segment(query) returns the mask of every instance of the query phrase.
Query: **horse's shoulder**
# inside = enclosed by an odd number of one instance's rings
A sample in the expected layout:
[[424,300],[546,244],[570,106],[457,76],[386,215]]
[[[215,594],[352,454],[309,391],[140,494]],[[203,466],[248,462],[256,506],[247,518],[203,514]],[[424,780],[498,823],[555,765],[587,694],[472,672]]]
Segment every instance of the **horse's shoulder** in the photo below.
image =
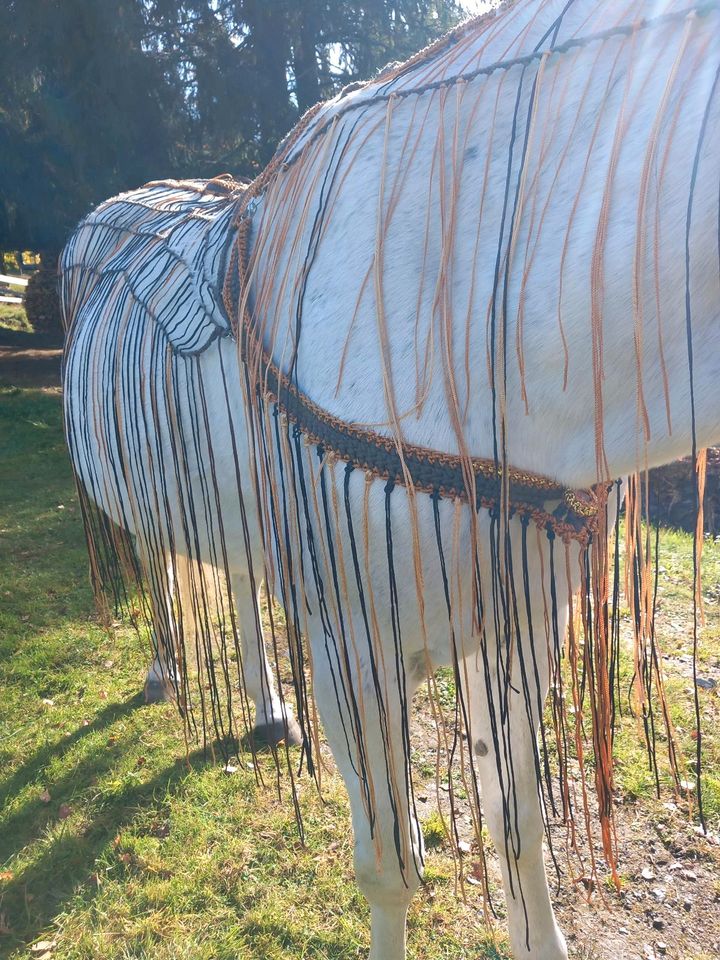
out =
[[127,302],[128,297],[146,320],[159,324],[174,351],[182,354],[202,352],[215,338],[231,333],[221,300],[222,281],[228,244],[232,235],[230,227],[234,205],[243,188],[228,177],[209,180],[156,181],[103,202],[81,222],[63,251],[60,266],[62,300],[67,324],[92,321],[112,302]]

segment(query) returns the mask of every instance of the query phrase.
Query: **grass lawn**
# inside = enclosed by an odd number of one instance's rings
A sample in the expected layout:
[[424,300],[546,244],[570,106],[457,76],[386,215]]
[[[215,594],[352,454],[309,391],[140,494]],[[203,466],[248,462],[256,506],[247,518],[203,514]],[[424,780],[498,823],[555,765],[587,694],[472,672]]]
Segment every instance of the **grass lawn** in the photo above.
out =
[[[217,960],[325,958],[335,960],[363,957],[368,946],[368,910],[353,881],[348,806],[340,781],[329,775],[322,803],[310,782],[301,780],[300,799],[307,829],[306,847],[300,846],[290,799],[259,789],[248,762],[230,775],[197,753],[186,759],[179,722],[171,707],[143,707],[141,695],[149,644],[123,625],[110,636],[98,624],[88,583],[85,547],[61,427],[60,395],[56,389],[0,387],[0,923],[0,957],[15,960],[33,955],[62,960],[131,958]],[[429,881],[414,900],[410,918],[410,956],[418,959],[507,956],[501,933],[495,942],[483,927],[479,898],[463,904],[453,898],[453,863],[440,837],[428,854]],[[675,718],[684,745],[692,748],[691,682],[682,671],[688,644],[690,538],[671,533],[662,584],[661,615],[674,662],[681,665],[671,678]],[[656,806],[635,723],[627,717],[619,743],[620,789],[647,817]],[[720,658],[720,546],[706,545],[708,625],[704,632],[701,672],[716,673]],[[717,690],[702,691],[707,731],[707,813],[715,825],[720,817],[720,740]],[[50,945],[31,954],[28,947],[39,940]]]
[[29,333],[32,329],[27,317],[24,307],[20,304],[10,304],[0,303],[0,328]]

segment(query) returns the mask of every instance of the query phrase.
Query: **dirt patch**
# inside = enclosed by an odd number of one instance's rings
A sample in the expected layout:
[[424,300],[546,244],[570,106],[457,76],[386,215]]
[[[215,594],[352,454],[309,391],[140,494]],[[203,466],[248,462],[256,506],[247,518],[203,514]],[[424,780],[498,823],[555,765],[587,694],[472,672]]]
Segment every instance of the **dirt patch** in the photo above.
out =
[[[560,823],[549,828],[556,860],[546,849],[546,869],[558,921],[567,939],[571,960],[709,960],[720,955],[720,839],[716,834],[700,835],[691,820],[687,804],[668,800],[636,802],[618,797],[615,814],[620,890],[615,889],[608,871],[604,871],[600,842],[592,844],[600,881],[590,890],[581,869],[571,876],[565,854],[566,830]],[[437,745],[435,726],[419,694],[412,730],[413,756],[426,770],[435,764]],[[474,842],[468,801],[456,798],[455,821],[461,845],[465,849],[463,875],[476,885],[473,863],[479,859]],[[490,843],[486,848],[489,885],[499,925],[504,925],[505,915],[499,863]],[[417,778],[418,813],[422,822],[437,808],[435,778]],[[449,804],[441,784],[440,809],[449,815]],[[478,910],[482,907],[477,885],[468,887],[470,897],[476,896]],[[585,864],[589,863],[589,845],[579,845]]]
[[705,838],[696,834],[684,811],[669,804],[657,816],[650,817],[647,810],[633,804],[619,807],[616,817],[618,836],[619,864],[622,886],[619,893],[609,886],[599,894],[595,892],[589,902],[571,890],[566,881],[554,896],[558,919],[568,938],[571,957],[604,960],[657,960],[665,956],[674,960],[720,956],[720,851],[715,837]]

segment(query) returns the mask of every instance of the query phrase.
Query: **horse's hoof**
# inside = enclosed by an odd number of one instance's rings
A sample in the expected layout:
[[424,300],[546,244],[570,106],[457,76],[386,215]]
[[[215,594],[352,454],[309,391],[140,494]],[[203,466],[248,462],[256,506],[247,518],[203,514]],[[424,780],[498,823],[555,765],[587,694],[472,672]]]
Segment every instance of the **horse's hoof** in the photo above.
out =
[[152,704],[169,702],[174,700],[173,692],[170,684],[153,678],[146,681],[144,688],[144,699],[146,704]]
[[274,747],[284,742],[289,746],[300,746],[302,742],[302,734],[297,721],[293,718],[288,718],[287,722],[276,720],[270,723],[255,726],[252,733],[252,741],[255,746],[267,746]]

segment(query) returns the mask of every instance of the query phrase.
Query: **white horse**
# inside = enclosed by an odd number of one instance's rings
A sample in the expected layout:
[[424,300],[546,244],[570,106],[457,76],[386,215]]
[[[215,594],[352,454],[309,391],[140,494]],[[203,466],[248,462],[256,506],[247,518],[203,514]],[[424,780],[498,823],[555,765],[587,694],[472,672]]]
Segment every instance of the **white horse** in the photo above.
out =
[[[574,488],[595,488],[596,543],[613,520],[603,497],[607,482],[720,442],[720,279],[718,239],[720,164],[720,6],[660,0],[519,0],[458,30],[445,43],[314,110],[282,148],[268,173],[246,192],[214,182],[155,184],[108,202],[83,222],[64,252],[61,290],[70,329],[64,375],[68,439],[95,543],[92,572],[101,580],[118,542],[104,516],[131,534],[155,629],[156,657],[149,686],[170,685],[185,706],[207,708],[218,727],[231,687],[227,638],[238,638],[241,679],[262,737],[311,746],[313,702],[350,795],[357,880],[371,907],[371,960],[404,960],[406,909],[422,877],[423,852],[409,769],[409,711],[414,690],[442,663],[457,667],[457,726],[473,749],[464,775],[481,786],[483,814],[501,861],[514,956],[555,960],[568,954],[553,914],[543,863],[543,758],[536,735],[548,687],[561,699],[558,653],[572,621],[570,606],[577,587],[603,597],[604,559],[589,560]],[[263,645],[257,594],[262,580],[286,609],[300,726],[286,704]],[[592,716],[596,751],[609,741],[603,650],[583,664],[597,687]],[[204,673],[197,693],[191,693],[184,665],[194,641]],[[240,364],[230,314],[246,323]],[[216,672],[209,644],[220,633],[224,652]],[[488,463],[497,490],[493,497],[479,490]],[[400,466],[379,468],[372,457],[378,450]],[[311,663],[312,691],[302,685]]]

